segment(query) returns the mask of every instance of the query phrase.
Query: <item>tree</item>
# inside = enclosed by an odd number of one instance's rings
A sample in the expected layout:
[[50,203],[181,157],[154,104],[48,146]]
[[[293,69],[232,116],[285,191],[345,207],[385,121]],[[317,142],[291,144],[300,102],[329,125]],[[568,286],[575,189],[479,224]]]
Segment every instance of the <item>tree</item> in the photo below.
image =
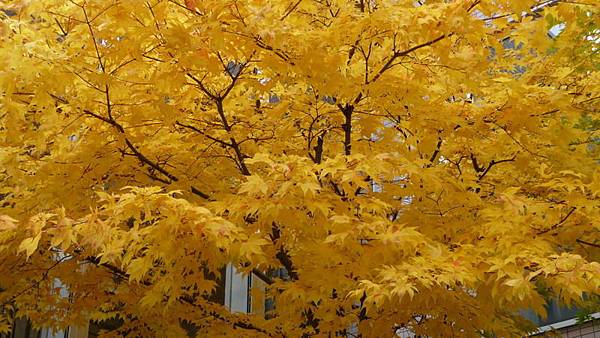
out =
[[[517,311],[529,307],[542,314],[546,294],[576,305],[600,290],[600,172],[598,165],[597,129],[580,128],[581,120],[598,118],[598,7],[589,2],[504,0],[442,1],[385,0],[195,1],[40,0],[4,2],[0,48],[0,203],[0,283],[5,331],[13,318],[26,315],[37,325],[56,327],[116,317],[123,323],[115,334],[138,336],[182,336],[193,331],[200,336],[341,336],[386,337],[404,328],[425,336],[513,336],[531,329]],[[285,268],[288,278],[271,278],[268,292],[277,305],[269,319],[231,313],[210,298],[221,268],[230,262],[246,273]],[[69,291],[69,297],[61,297],[56,281]]]

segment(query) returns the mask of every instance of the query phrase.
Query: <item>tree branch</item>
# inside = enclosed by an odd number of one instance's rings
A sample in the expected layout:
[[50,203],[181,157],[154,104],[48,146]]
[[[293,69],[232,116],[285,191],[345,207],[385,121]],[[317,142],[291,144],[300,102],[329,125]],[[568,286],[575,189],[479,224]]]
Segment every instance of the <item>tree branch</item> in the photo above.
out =
[[576,242],[587,245],[598,248],[600,248],[600,244],[593,243],[589,242],[579,239],[577,239]]
[[[147,165],[153,169],[159,172],[171,180],[171,181],[176,182],[179,180],[176,176],[172,174],[162,167],[148,158],[136,148],[131,141],[126,137],[124,128],[115,120],[110,118],[107,118],[91,111],[86,109],[83,110],[84,113],[100,120],[113,126],[117,131],[123,135],[125,142],[127,146],[130,150],[142,163]],[[209,195],[203,192],[192,186],[191,188],[191,192],[205,199],[210,199]]]
[[233,145],[222,140],[211,136],[199,129],[193,126],[181,123],[178,121],[176,121],[175,124],[182,127],[192,130],[204,136],[209,139],[225,146],[232,147],[233,147]]
[[354,106],[347,103],[344,105],[338,103],[338,107],[342,112],[344,116],[345,120],[344,124],[342,124],[342,128],[344,132],[344,142],[343,140],[344,148],[344,155],[351,155],[352,139],[351,140],[352,128],[352,114],[354,110]]
[[375,75],[370,82],[374,82],[387,70],[393,66],[393,62],[399,57],[405,56],[419,49],[430,46],[452,35],[452,33],[448,34],[444,34],[434,39],[429,41],[407,49],[403,51],[394,51],[394,54],[390,58]]
[[325,130],[321,135],[317,137],[317,144],[314,149],[315,152],[314,161],[316,164],[320,164],[322,160],[324,139],[326,132]]
[[479,0],[474,1],[467,9],[467,12],[469,12],[473,9],[482,1]]
[[497,160],[491,160],[491,161],[487,167],[480,176],[479,175],[478,181],[481,181],[494,165],[495,165],[506,162],[512,162],[515,160],[516,156],[515,154],[513,157],[509,159],[505,159],[496,161]]
[[[219,117],[221,121],[223,129],[230,135],[230,142],[228,143],[218,139],[209,137],[206,133],[202,134],[214,141],[232,148],[235,154],[235,161],[241,173],[246,176],[250,176],[250,172],[245,163],[245,156],[241,150],[240,144],[231,133],[233,127],[229,123],[224,112],[223,101],[229,94],[234,87],[246,68],[255,52],[253,52],[247,61],[239,65],[239,70],[236,74],[232,74],[225,63],[220,54],[217,54],[222,64],[224,72],[230,75],[232,81],[226,88],[222,90],[222,93],[216,94],[211,93],[204,85],[201,80],[195,77],[191,74],[187,73],[188,77],[195,81],[202,92],[206,95],[215,103]],[[201,132],[197,129],[194,129],[198,132]]]
[[479,166],[478,162],[475,156],[471,153],[470,156],[474,170],[478,173],[479,173],[485,170],[484,168]]
[[568,213],[563,217],[561,219],[558,223],[556,223],[550,227],[544,230],[538,231],[537,234],[539,235],[547,233],[554,230],[566,222],[568,218],[572,215],[577,208],[576,207],[572,207]]
[[[212,317],[221,321],[228,322],[235,328],[239,328],[247,330],[253,330],[267,335],[273,337],[274,335],[264,329],[258,327],[250,323],[242,321],[236,321],[231,324],[230,320],[217,313],[213,311],[207,311],[202,309],[204,313]],[[124,281],[129,281],[129,274],[125,271],[111,264],[107,263],[100,263],[100,258],[93,256],[89,256],[84,260],[95,265],[99,267],[102,267],[108,270],[116,277]],[[178,301],[182,302],[195,307],[199,307],[191,297],[182,296],[178,297]],[[152,284],[146,281],[142,281],[141,284],[144,286],[152,286]]]
[[271,235],[269,235],[271,240],[275,245],[279,244],[279,248],[275,256],[284,267],[287,271],[288,274],[293,281],[298,280],[299,278],[298,274],[289,254],[289,253],[279,241],[281,238],[281,231],[278,225],[274,222],[273,222]]
[[209,91],[204,85],[201,80],[197,78],[190,73],[185,74],[192,79],[198,86],[202,92],[210,98],[214,100],[218,99],[218,97],[214,94]]
[[441,137],[438,137],[438,142],[437,142],[435,151],[434,151],[429,160],[430,163],[433,164],[440,152],[443,141]]
[[300,4],[302,1],[303,0],[299,0],[289,6],[288,7],[287,11],[284,14],[280,19],[280,21],[284,21]]
[[[236,161],[240,170],[243,175],[248,176],[251,174],[248,168],[245,163],[245,157],[242,152],[239,144],[233,136],[230,136],[230,146],[234,151],[236,155],[237,161]],[[231,135],[231,126],[229,125],[225,115],[223,105],[222,98],[219,98],[216,102],[217,110],[223,124],[223,128]]]

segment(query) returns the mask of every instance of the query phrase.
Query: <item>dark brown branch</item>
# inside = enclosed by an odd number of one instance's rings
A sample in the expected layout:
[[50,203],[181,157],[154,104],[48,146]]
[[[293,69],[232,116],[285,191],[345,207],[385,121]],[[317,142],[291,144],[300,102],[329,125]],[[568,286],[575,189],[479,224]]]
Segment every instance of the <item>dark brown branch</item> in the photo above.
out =
[[144,172],[143,174],[153,180],[160,182],[164,184],[169,185],[171,182],[166,179],[164,179],[153,174]]
[[94,32],[91,25],[91,21],[89,19],[86,11],[84,6],[81,6],[82,10],[84,14],[86,24],[89,30],[93,43],[95,49],[96,55],[98,59],[100,67],[103,73],[105,73],[105,67],[101,57]]
[[542,116],[550,115],[556,113],[560,111],[559,109],[554,109],[543,113],[533,114],[528,115],[531,117]]
[[345,192],[334,182],[331,180],[330,179],[330,183],[333,189],[336,194],[337,195],[341,197],[342,201],[347,201],[348,199]]
[[[84,259],[85,262],[87,262],[91,263],[99,267],[102,267],[108,270],[117,278],[124,281],[128,281],[129,279],[129,275],[123,270],[115,266],[108,263],[100,263],[101,259],[98,257],[93,256],[89,256]],[[146,285],[146,286],[150,285],[149,283],[142,281],[141,284]]]
[[484,168],[479,166],[478,162],[475,156],[471,153],[470,156],[474,170],[478,173],[479,173],[485,170]]
[[369,42],[368,52],[365,52],[364,48],[360,47],[361,54],[363,55],[364,65],[365,69],[364,80],[365,84],[369,84],[369,75],[370,71],[369,64],[369,60],[371,55],[372,49],[372,42]]
[[245,26],[243,27],[247,27],[247,23],[245,22],[244,18],[241,13],[238,6],[237,2],[234,2],[233,7],[235,8],[236,12],[231,14],[236,18],[240,20],[240,22]]
[[357,4],[357,6],[363,14],[365,11],[365,0],[359,0]]
[[377,79],[381,77],[384,72],[393,66],[394,61],[399,57],[405,56],[419,49],[430,46],[452,35],[451,33],[449,34],[444,34],[434,39],[429,41],[407,49],[403,51],[394,51],[394,53],[376,74],[371,81],[371,83],[376,81]]
[[215,103],[219,117],[221,121],[223,129],[230,134],[230,142],[228,143],[218,139],[209,137],[205,132],[204,135],[214,141],[232,148],[235,154],[235,161],[241,173],[246,176],[250,176],[250,172],[245,163],[245,159],[246,157],[241,150],[240,143],[231,135],[232,128],[227,119],[224,111],[223,102],[224,100],[235,86],[237,82],[243,73],[244,70],[250,62],[251,58],[256,53],[252,53],[247,62],[240,63],[239,70],[236,74],[231,74],[220,54],[217,54],[219,59],[222,63],[223,69],[231,78],[231,83],[219,94],[213,94],[205,87],[201,80],[188,73],[187,75],[193,80],[194,80],[202,92],[206,95]]
[[214,100],[217,100],[218,98],[215,94],[211,93],[204,85],[201,80],[189,73],[185,74],[192,79],[197,84],[201,91],[205,94],[210,98]]
[[317,144],[314,149],[315,151],[314,161],[316,164],[320,164],[322,160],[324,139],[326,132],[325,130],[321,135],[317,137]]
[[128,60],[127,60],[115,67],[109,74],[112,75],[116,73],[119,70],[129,64],[137,60],[135,59],[137,58],[133,58]]
[[54,19],[58,26],[61,32],[63,37],[66,37],[68,34],[65,30],[61,24],[58,20],[59,19],[55,18]]
[[105,90],[106,102],[108,118],[113,121],[114,121],[112,114],[112,107],[110,99],[109,90],[109,89],[108,85],[105,85]]
[[[85,113],[109,124],[113,126],[119,133],[123,135],[127,146],[140,161],[148,166],[164,175],[172,181],[178,181],[177,177],[166,170],[155,162],[152,161],[139,151],[125,135],[125,131],[122,125],[119,124],[114,118],[112,112],[112,106],[110,98],[109,89],[108,85],[105,85],[104,92],[105,96],[107,112],[108,117],[104,117],[89,110],[84,110]],[[91,21],[88,19],[87,12],[82,4],[81,6],[89,31],[95,46],[96,53],[102,72],[106,73],[105,65],[104,65],[98,48],[96,39],[91,25]],[[207,194],[203,193],[196,188],[190,187],[193,193],[203,198],[208,199],[209,197]],[[200,81],[197,82],[201,85]],[[188,74],[194,79],[190,74]]]
[[568,218],[572,215],[577,208],[576,207],[572,207],[568,213],[563,217],[562,216],[561,220],[550,227],[544,230],[538,231],[537,234],[539,235],[547,233],[554,230],[566,222]]
[[191,187],[191,192],[200,197],[207,200],[211,200],[211,196],[197,189],[196,187],[192,186]]
[[[125,131],[123,127],[117,122],[113,119],[111,115],[107,118],[95,113],[88,110],[84,110],[84,113],[94,117],[103,121],[111,125],[120,133],[124,135],[124,139],[127,146],[134,155],[143,163],[147,165],[153,169],[159,172],[174,182],[178,181],[178,178],[148,158],[137,149],[125,135]],[[106,105],[110,107],[110,103]]]
[[[170,180],[174,182],[178,182],[178,178],[156,163],[148,158],[142,153],[133,144],[125,135],[125,131],[123,127],[114,119],[105,117],[89,110],[83,110],[85,114],[89,115],[113,126],[119,133],[123,134],[125,142],[130,151],[143,163],[162,174]],[[196,188],[192,186],[191,191],[195,194],[205,199],[210,199],[210,196],[202,192]]]
[[[245,163],[245,156],[242,152],[239,144],[232,135],[230,138],[230,146],[234,151],[236,155],[237,163],[240,170],[243,175],[248,176],[251,174],[248,168]],[[224,111],[222,99],[218,99],[216,102],[217,110],[220,118],[223,124],[223,128],[231,135],[231,127],[228,123]]]
[[275,256],[287,271],[288,274],[293,281],[298,280],[299,278],[298,274],[289,254],[288,250],[284,248],[283,244],[279,243],[281,236],[281,231],[279,226],[274,222],[272,226],[272,231],[270,235],[269,235],[271,240],[274,244],[280,246]]
[[474,1],[467,9],[467,12],[469,12],[475,8],[481,1],[479,0]]
[[280,19],[280,21],[282,21],[286,19],[300,4],[302,1],[303,0],[299,0],[290,6],[289,5],[287,10],[284,14]]
[[271,46],[266,44],[260,37],[261,36],[253,36],[253,38],[257,46],[262,49],[267,50],[272,52],[281,59],[286,62],[293,66],[296,64],[291,60],[291,58],[284,51],[275,49],[275,48]]
[[589,242],[579,239],[577,239],[576,242],[586,245],[592,246],[593,247],[600,248],[600,244],[593,243]]
[[348,53],[348,56],[347,65],[351,65],[350,64],[355,53],[357,48],[360,41],[360,37],[359,39],[357,39],[350,49]]
[[231,132],[231,128],[225,115],[224,110],[222,99],[218,99],[215,103],[216,103],[217,111],[222,124],[224,130],[228,132]]
[[4,308],[7,304],[11,303],[19,297],[29,291],[35,288],[38,288],[41,283],[45,280],[47,280],[51,270],[66,260],[67,260],[73,257],[69,255],[66,255],[61,258],[57,260],[49,267],[44,271],[41,278],[30,283],[29,287],[22,290],[13,295],[1,304],[0,308]]
[[230,147],[233,147],[233,145],[222,140],[211,136],[206,133],[203,131],[193,126],[181,123],[178,121],[176,121],[176,125],[195,131],[195,132],[200,134],[209,139],[222,145]]
[[174,175],[170,173],[162,167],[155,162],[149,159],[136,148],[131,142],[128,138],[125,138],[125,143],[129,148],[141,162],[147,165],[153,169],[159,172],[170,179],[172,181],[177,182],[178,178]]
[[429,160],[430,163],[433,164],[437,157],[441,149],[441,148],[443,141],[441,137],[439,137],[438,140],[435,151],[434,151]]
[[479,175],[478,181],[481,181],[494,165],[495,165],[506,162],[512,162],[515,160],[516,156],[516,155],[509,159],[505,159],[496,161],[497,160],[492,160],[487,167],[480,176]]
[[527,152],[532,155],[536,157],[547,159],[549,158],[547,156],[538,154],[533,152],[526,147],[509,132],[506,127],[502,126],[497,123],[493,122],[493,124],[502,129],[509,138]]
[[354,110],[354,106],[347,103],[346,105],[338,104],[338,107],[343,114],[345,119],[342,128],[344,132],[344,155],[351,155],[352,139],[351,140],[352,128],[352,114]]
[[229,74],[232,80],[230,84],[219,97],[221,100],[225,99],[234,87],[238,80],[239,80],[245,69],[250,63],[252,59],[252,57],[256,54],[255,50],[250,56],[246,62],[240,64],[239,67],[239,71],[234,75],[231,74],[226,65],[224,65],[224,71],[228,74]]

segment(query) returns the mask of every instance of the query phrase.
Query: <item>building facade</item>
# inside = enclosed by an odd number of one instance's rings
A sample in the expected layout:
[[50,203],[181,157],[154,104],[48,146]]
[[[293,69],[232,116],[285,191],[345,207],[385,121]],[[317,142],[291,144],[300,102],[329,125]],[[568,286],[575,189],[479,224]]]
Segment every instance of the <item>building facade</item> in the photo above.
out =
[[581,311],[577,308],[564,306],[553,300],[548,303],[546,307],[548,315],[547,318],[542,318],[536,315],[531,311],[526,311],[522,314],[538,326],[538,330],[530,335],[530,337],[552,337],[575,338],[600,338],[600,311],[584,317],[580,315]]

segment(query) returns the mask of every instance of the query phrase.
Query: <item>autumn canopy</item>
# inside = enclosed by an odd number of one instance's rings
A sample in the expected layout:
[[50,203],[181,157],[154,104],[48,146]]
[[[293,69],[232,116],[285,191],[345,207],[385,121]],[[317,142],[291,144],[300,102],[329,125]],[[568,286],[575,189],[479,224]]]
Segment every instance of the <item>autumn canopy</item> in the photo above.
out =
[[[532,328],[520,316],[520,310],[532,309],[543,315],[545,300],[556,298],[567,304],[582,304],[596,299],[600,288],[600,100],[598,7],[595,1],[470,0],[460,1],[368,0],[201,0],[38,0],[0,1],[0,185],[0,330],[7,330],[13,318],[25,316],[38,326],[57,327],[116,317],[123,323],[113,334],[150,337],[209,336],[333,337],[337,336],[390,337],[400,328],[431,337],[516,336]],[[223,266],[230,263],[244,273],[264,274],[282,268],[288,273],[270,278],[267,293],[276,306],[267,316],[232,313],[211,298]]]

